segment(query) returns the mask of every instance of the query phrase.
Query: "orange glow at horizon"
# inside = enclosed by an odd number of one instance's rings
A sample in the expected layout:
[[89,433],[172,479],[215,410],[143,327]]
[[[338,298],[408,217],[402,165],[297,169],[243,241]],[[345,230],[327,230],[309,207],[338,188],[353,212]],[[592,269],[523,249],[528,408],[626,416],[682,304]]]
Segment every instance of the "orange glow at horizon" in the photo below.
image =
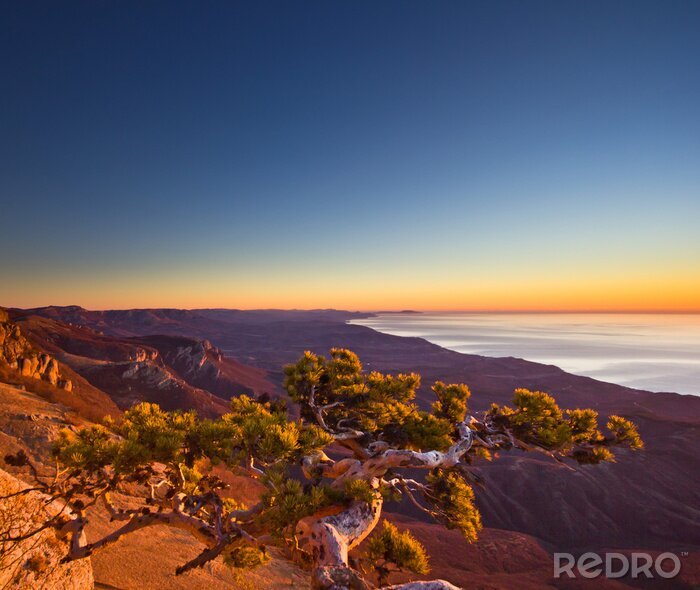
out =
[[151,276],[73,278],[69,283],[27,276],[6,283],[0,292],[0,306],[29,308],[50,305],[78,305],[90,309],[113,309],[173,307],[177,308],[300,309],[328,308],[369,311],[384,310],[453,311],[642,312],[700,313],[700,273],[675,276],[670,272],[644,276],[626,277],[607,276],[572,278],[533,276],[530,281],[522,277],[468,277],[457,280],[440,277],[408,277],[388,276],[384,282],[380,276],[373,275],[320,278],[277,276],[237,278],[206,275],[185,278],[181,273],[158,276]]

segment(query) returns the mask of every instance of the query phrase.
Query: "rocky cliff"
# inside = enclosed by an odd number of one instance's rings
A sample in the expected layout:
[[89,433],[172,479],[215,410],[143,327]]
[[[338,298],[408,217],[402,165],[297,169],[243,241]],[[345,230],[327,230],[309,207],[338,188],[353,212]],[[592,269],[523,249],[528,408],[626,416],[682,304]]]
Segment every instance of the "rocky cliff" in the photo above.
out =
[[208,340],[176,336],[157,335],[129,339],[133,342],[141,344],[144,348],[157,350],[164,364],[189,384],[208,391],[226,400],[235,395],[243,394],[256,396],[264,393],[275,396],[280,392],[266,371],[244,364],[226,356],[223,351],[216,347]]
[[207,416],[219,415],[229,410],[228,400],[233,396],[244,394],[257,396],[263,394],[276,395],[277,387],[269,378],[265,370],[249,366],[227,357],[207,340],[163,335],[151,335],[135,338],[128,338],[106,335],[96,328],[25,313],[19,310],[11,310],[10,318],[33,347],[58,361],[63,371],[71,375],[74,390],[79,389],[83,381],[105,393],[121,408],[127,408],[137,401],[152,401],[168,409],[194,409]]
[[21,328],[10,320],[9,316],[5,310],[0,309],[0,361],[4,361],[11,368],[17,371],[21,376],[44,380],[55,386],[68,391],[72,390],[73,385],[71,380],[62,377],[59,362],[49,354],[35,349],[22,333]]

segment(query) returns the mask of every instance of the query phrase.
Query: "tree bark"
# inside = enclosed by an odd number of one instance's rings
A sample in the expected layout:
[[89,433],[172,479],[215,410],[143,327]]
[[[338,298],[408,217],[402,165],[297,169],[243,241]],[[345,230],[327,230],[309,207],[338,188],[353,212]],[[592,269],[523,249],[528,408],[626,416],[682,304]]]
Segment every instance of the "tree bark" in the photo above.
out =
[[[366,459],[350,458],[324,464],[314,461],[314,467],[320,466],[323,476],[333,479],[332,487],[342,489],[348,480],[362,480],[370,482],[375,492],[375,499],[371,502],[355,502],[347,509],[337,514],[321,517],[312,516],[300,520],[297,527],[296,538],[298,547],[310,555],[314,564],[314,586],[320,590],[363,590],[371,587],[361,574],[349,566],[348,553],[368,536],[379,522],[383,500],[378,490],[381,479],[391,469],[406,467],[429,469],[440,467],[453,467],[458,464],[462,456],[469,451],[474,439],[473,432],[466,421],[458,426],[460,437],[447,451],[418,451],[388,448],[386,444],[376,445],[369,451],[374,453]],[[442,580],[426,582],[416,582],[390,587],[396,590],[451,590],[457,588]]]
[[310,516],[299,521],[296,532],[296,540],[300,549],[310,554],[314,565],[313,581],[316,588],[326,590],[364,590],[370,587],[361,574],[349,567],[348,552],[357,546],[369,535],[379,522],[383,501],[381,494],[377,490],[378,482],[374,481],[372,486],[376,489],[373,502],[356,501],[352,503],[349,508],[337,514],[320,517]]

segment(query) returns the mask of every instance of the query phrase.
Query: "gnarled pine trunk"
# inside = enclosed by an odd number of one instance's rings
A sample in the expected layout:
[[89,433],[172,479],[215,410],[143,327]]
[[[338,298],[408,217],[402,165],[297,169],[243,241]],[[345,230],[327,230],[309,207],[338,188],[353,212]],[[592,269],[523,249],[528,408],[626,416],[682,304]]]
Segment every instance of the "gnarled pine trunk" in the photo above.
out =
[[[375,587],[366,580],[362,574],[350,567],[347,553],[365,540],[379,522],[383,503],[382,495],[375,488],[375,496],[372,502],[357,501],[352,503],[349,508],[339,513],[328,516],[318,517],[313,516],[302,519],[298,522],[296,537],[299,548],[310,554],[313,561],[313,584],[317,590],[369,590]],[[386,590],[459,590],[454,585],[442,580],[412,582],[386,587]]]
[[349,566],[348,553],[368,536],[379,522],[383,501],[379,492],[375,492],[375,498],[371,503],[362,501],[353,502],[349,508],[337,514],[321,517],[307,517],[298,523],[296,536],[299,547],[311,555],[314,565],[313,581],[316,588],[327,590],[363,590],[371,587],[363,579],[361,575]]

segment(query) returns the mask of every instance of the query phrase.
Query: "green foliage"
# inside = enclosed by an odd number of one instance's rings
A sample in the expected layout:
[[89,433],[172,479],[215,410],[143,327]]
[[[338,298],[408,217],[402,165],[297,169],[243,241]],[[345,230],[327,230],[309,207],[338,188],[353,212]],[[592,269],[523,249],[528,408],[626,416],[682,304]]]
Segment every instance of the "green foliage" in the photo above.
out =
[[447,420],[422,411],[416,411],[407,416],[401,426],[402,432],[396,434],[393,439],[403,441],[405,447],[423,450],[436,450],[443,451],[448,449],[453,444],[453,425]]
[[230,567],[245,569],[251,569],[270,562],[270,556],[262,549],[248,545],[241,545],[233,548],[223,554],[224,563]]
[[299,480],[288,478],[285,472],[274,470],[265,476],[265,483],[268,489],[262,498],[265,508],[259,521],[272,531],[273,535],[282,537],[291,536],[293,527],[300,519],[319,511],[323,508],[343,501],[343,494],[332,490],[327,486],[310,486],[304,487]]
[[101,426],[94,426],[77,432],[63,431],[54,447],[54,452],[64,464],[94,471],[111,464],[117,473],[127,473],[153,462],[163,463],[172,467],[182,464],[191,468],[198,459],[207,458],[214,464],[223,462],[231,467],[253,459],[264,465],[292,463],[310,452],[324,448],[333,438],[317,426],[288,420],[286,413],[268,403],[259,403],[246,395],[231,400],[231,412],[216,420],[198,419],[194,412],[168,412],[151,403],[139,403],[126,412],[118,423],[111,423],[114,433]]
[[367,548],[366,556],[371,562],[374,569],[378,572],[380,585],[385,585],[388,581],[388,577],[392,570],[389,566],[394,566],[397,571],[407,570],[417,574],[429,574],[429,559],[422,544],[408,531],[400,532],[397,527],[388,521],[384,521],[382,530],[370,538]]
[[199,458],[205,457],[214,464],[225,463],[230,465],[236,462],[242,454],[241,447],[242,438],[240,428],[226,419],[211,420],[203,419],[198,421],[187,431],[184,441],[184,459],[186,463],[191,464]]
[[518,430],[526,432],[528,438],[539,444],[552,448],[562,447],[571,437],[571,429],[568,423],[562,419],[562,412],[553,397],[545,393],[537,391],[533,392],[526,389],[516,389],[513,402],[517,411],[512,416],[511,422]]
[[305,425],[297,421],[289,421],[287,415],[269,403],[260,403],[244,395],[231,400],[232,412],[223,416],[220,421],[236,429],[236,446],[242,456],[254,458],[263,465],[283,464],[296,461],[302,456],[326,446],[332,441],[331,437],[316,426]]
[[329,389],[339,394],[351,396],[358,393],[362,390],[362,366],[359,359],[355,353],[347,349],[334,348],[330,350],[330,360],[325,364],[326,368],[325,378]]
[[183,480],[182,489],[183,493],[193,494],[197,492],[203,476],[197,469],[193,467],[191,468],[181,464],[180,471]]
[[[160,409],[158,405],[144,402],[136,405],[125,413],[121,422],[115,429],[126,441],[130,441],[148,460],[166,463],[184,460],[182,452],[185,439],[189,433],[195,428],[197,421],[195,412],[168,412]],[[135,458],[139,454],[134,452]],[[131,466],[126,463],[125,468]]]
[[622,417],[615,415],[611,415],[606,426],[613,434],[616,443],[627,446],[633,449],[639,449],[643,448],[643,443],[635,425],[630,421]]
[[233,498],[225,497],[221,499],[224,511],[228,513],[235,510],[243,510],[247,507],[244,503],[237,500]]
[[462,422],[465,418],[467,411],[467,401],[471,394],[469,388],[463,384],[452,384],[448,385],[438,380],[432,387],[432,390],[435,394],[438,400],[433,405],[433,413],[436,417],[445,419],[452,424]]
[[140,403],[124,413],[121,421],[113,426],[117,437],[102,426],[94,426],[75,432],[63,431],[54,445],[54,453],[65,464],[91,472],[107,465],[112,465],[116,473],[127,473],[153,462],[175,465],[182,463],[191,466],[196,459],[205,456],[217,459],[233,442],[233,432],[222,424],[206,420],[198,421],[194,412],[167,412],[160,409],[156,404]]
[[302,357],[295,364],[287,365],[284,369],[284,386],[293,401],[302,404],[309,402],[312,391],[319,390],[316,394],[316,403],[321,404],[327,403],[329,401],[323,398],[322,378],[328,384],[328,378],[325,374],[325,359],[316,355],[310,351],[306,351]]
[[602,436],[598,428],[598,413],[591,409],[576,409],[567,411],[572,441],[576,442],[597,441],[601,440]]
[[594,465],[603,462],[615,462],[615,456],[610,450],[604,447],[598,447],[579,449],[573,451],[572,456],[579,464],[589,464]]
[[372,371],[366,378],[366,388],[369,399],[375,403],[382,403],[389,404],[394,403],[403,404],[407,404],[415,398],[416,391],[420,385],[420,376],[414,373],[406,374],[400,374],[396,376],[380,373],[376,371]]
[[430,489],[424,494],[427,501],[431,504],[439,519],[450,529],[458,529],[469,542],[475,542],[482,527],[481,516],[474,503],[474,493],[472,487],[456,471],[437,469],[429,474],[426,481]]
[[64,429],[59,432],[59,436],[53,447],[53,453],[64,466],[82,468],[91,471],[96,471],[115,462],[119,454],[120,445],[115,438],[105,427],[95,425],[81,430],[76,433],[68,429]]
[[493,404],[487,414],[487,419],[499,426],[511,430],[516,439],[572,458],[583,464],[595,464],[605,461],[615,461],[615,456],[608,447],[615,445],[627,446],[633,449],[639,449],[644,447],[635,425],[631,422],[618,416],[610,416],[607,427],[613,434],[613,438],[604,438],[598,427],[598,413],[591,409],[575,409],[564,412],[560,409],[553,397],[543,392],[534,392],[524,389],[516,389],[514,397],[514,408]]
[[346,497],[353,500],[371,503],[375,500],[376,494],[375,490],[372,487],[369,482],[361,479],[349,479],[345,481],[344,490]]
[[354,353],[345,349],[331,349],[330,360],[307,351],[295,364],[286,366],[284,385],[292,399],[301,405],[302,417],[315,422],[314,406],[321,411],[328,428],[333,431],[351,428],[364,432],[367,439],[382,440],[397,448],[445,450],[453,443],[455,433],[454,424],[464,419],[469,391],[465,385],[447,385],[439,382],[432,388],[438,399],[434,406],[432,414],[419,409],[413,401],[420,386],[420,376],[414,373],[391,375],[374,371],[363,374],[361,362]]
[[299,432],[298,439],[299,445],[303,453],[308,454],[315,450],[320,450],[331,444],[334,440],[333,436],[318,426],[305,424],[303,428]]

